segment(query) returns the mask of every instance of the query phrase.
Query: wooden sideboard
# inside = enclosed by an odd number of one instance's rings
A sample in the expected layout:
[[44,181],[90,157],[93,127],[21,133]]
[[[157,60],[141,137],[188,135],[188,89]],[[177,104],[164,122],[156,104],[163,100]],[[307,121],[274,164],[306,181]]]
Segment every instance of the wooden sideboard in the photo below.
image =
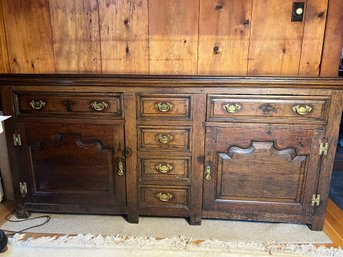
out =
[[200,224],[202,218],[219,218],[264,221],[307,223],[313,231],[322,229],[343,104],[343,79],[305,78],[174,76],[75,75],[4,75],[0,81],[4,114],[13,116],[6,124],[7,139],[17,204],[17,216],[22,217],[28,216],[30,211],[113,214],[127,215],[128,222],[138,222],[140,215],[188,217],[191,224]]

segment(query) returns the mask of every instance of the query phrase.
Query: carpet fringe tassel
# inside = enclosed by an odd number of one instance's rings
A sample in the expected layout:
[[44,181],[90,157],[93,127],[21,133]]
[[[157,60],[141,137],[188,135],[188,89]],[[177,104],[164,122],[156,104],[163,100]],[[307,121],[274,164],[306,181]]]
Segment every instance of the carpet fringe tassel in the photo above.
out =
[[12,246],[29,247],[59,248],[72,247],[76,248],[80,247],[99,248],[132,248],[145,249],[176,250],[205,251],[211,248],[211,252],[216,251],[221,252],[252,251],[258,251],[262,253],[267,253],[270,255],[282,253],[289,254],[300,254],[304,256],[323,257],[343,257],[343,249],[321,247],[317,247],[311,244],[279,244],[271,242],[266,243],[252,242],[226,242],[213,239],[202,241],[195,241],[190,238],[181,236],[170,238],[160,238],[125,236],[118,235],[114,236],[108,236],[85,234],[87,235],[80,234],[73,236],[68,235],[60,236],[48,236],[36,238],[26,238],[25,234],[17,234],[8,240]]

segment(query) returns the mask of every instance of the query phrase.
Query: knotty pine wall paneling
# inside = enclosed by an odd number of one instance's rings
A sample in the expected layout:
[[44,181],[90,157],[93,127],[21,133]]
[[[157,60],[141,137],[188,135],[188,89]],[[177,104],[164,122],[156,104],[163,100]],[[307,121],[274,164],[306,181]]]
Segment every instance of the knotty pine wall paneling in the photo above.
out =
[[[6,42],[6,34],[5,30],[3,12],[2,3],[0,0],[0,73],[9,73],[10,71],[8,59],[7,47]],[[1,109],[1,105],[0,103],[0,107]],[[1,99],[0,101],[1,103]]]
[[343,44],[343,12],[343,0],[304,0],[306,5],[303,22],[291,22],[292,0],[103,0],[0,0],[0,72],[25,73],[47,73],[58,72],[89,73],[194,74],[246,75],[317,76],[337,76],[339,55]]
[[149,47],[150,69],[150,73],[155,74],[197,74],[197,66],[198,30],[199,0],[149,0]]
[[41,73],[54,72],[55,70],[52,42],[50,21],[49,4],[49,0],[3,0],[2,4],[7,44],[9,66],[12,73]]
[[56,70],[58,72],[96,72],[100,73],[102,71],[101,66],[100,41],[99,21],[98,2],[93,0],[50,0],[51,28],[52,32]]
[[322,60],[320,76],[325,77],[334,77],[338,76],[339,58],[341,52],[343,48],[343,0],[330,0],[329,3],[328,13],[328,17],[325,35],[325,39],[324,43]]
[[149,64],[148,10],[148,0],[108,0],[106,1],[99,1],[99,10],[100,30],[101,42],[102,64],[102,71],[105,73],[149,73],[150,69]]
[[216,0],[200,0],[199,44],[199,57],[198,74],[205,74],[238,75],[247,75],[249,45],[252,9],[253,0],[224,0],[220,1]]
[[320,71],[321,57],[322,50],[325,30],[326,20],[327,14],[328,0],[308,0],[307,3],[305,17],[305,22],[303,38],[302,47],[301,58],[299,66],[299,76],[318,76]]
[[299,65],[302,48],[302,39],[304,27],[304,22],[291,22],[291,9],[293,0],[268,0],[267,2],[264,0],[253,0],[253,6],[252,23],[250,43],[248,73],[250,75],[271,75],[275,74],[284,75],[298,75]]

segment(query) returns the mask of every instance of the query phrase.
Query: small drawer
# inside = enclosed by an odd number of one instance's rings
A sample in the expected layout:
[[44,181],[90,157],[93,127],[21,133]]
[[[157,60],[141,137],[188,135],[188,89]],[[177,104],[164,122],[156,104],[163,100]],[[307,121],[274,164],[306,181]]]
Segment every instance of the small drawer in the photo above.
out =
[[15,105],[17,116],[31,115],[29,116],[48,115],[71,115],[75,114],[80,115],[104,115],[122,117],[121,94],[106,94],[106,96],[100,96],[97,94],[82,94],[60,93],[29,92],[28,92],[15,92]]
[[171,208],[188,208],[189,206],[190,198],[189,187],[179,187],[179,188],[163,186],[140,186],[140,207],[144,208],[145,207]]
[[190,161],[190,157],[178,157],[172,158],[174,157],[161,158],[142,157],[139,158],[140,172],[140,179],[143,180],[150,181],[154,180],[161,181],[167,180],[182,181],[189,181],[189,168],[191,164]]
[[307,97],[301,96],[273,96],[239,95],[210,95],[208,98],[208,102],[207,121],[232,121],[246,119],[261,119],[263,122],[265,119],[274,120],[280,119],[278,120],[285,122],[300,122],[313,121],[326,122],[326,117],[325,115],[330,97],[324,96],[311,96]]
[[182,150],[185,151],[189,151],[190,149],[191,127],[172,127],[174,128],[166,127],[138,127],[138,150],[149,150],[170,151],[178,151]]
[[138,106],[137,104],[138,109],[137,114],[139,119],[142,119],[151,117],[163,119],[167,119],[171,118],[181,120],[179,119],[186,120],[191,120],[191,96],[188,95],[184,96],[176,95],[178,96],[172,95],[139,95],[138,100]]

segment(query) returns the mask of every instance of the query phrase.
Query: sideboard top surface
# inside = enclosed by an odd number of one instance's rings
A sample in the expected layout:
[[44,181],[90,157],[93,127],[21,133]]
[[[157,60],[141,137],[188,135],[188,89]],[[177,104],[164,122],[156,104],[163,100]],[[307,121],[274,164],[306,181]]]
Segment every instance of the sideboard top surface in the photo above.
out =
[[189,76],[183,75],[179,76],[171,75],[128,75],[106,74],[1,74],[0,81],[0,86],[37,86],[41,85],[58,86],[97,86],[136,87],[156,87],[160,86],[177,87],[264,87],[283,88],[287,87],[298,88],[312,88],[335,89],[343,89],[343,78],[329,78],[307,77],[277,77],[273,76],[269,77],[261,76],[254,77],[246,76],[242,77],[234,76]]

